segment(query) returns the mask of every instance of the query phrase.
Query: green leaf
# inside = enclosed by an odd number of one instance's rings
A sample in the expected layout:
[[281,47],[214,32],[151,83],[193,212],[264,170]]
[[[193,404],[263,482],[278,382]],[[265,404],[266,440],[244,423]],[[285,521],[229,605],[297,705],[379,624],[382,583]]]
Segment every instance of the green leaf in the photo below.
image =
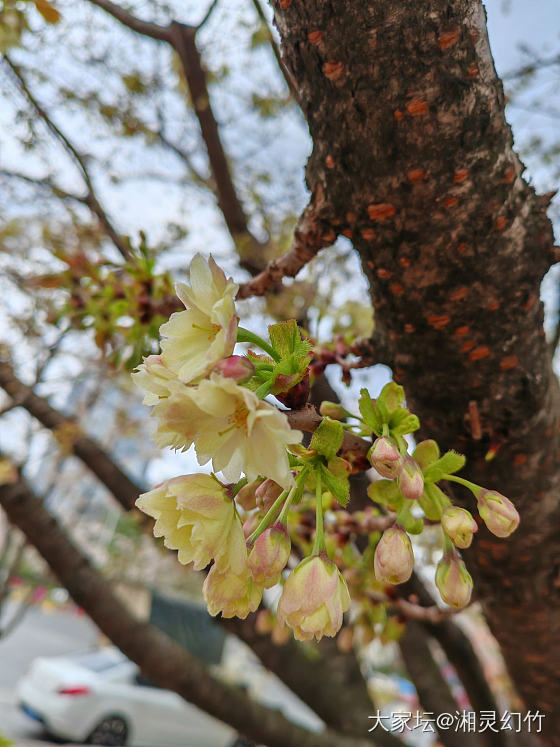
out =
[[381,414],[376,404],[372,399],[367,389],[363,388],[360,392],[359,409],[363,419],[370,429],[378,436],[382,435],[383,422]]
[[420,428],[420,422],[417,416],[409,412],[408,410],[401,408],[391,417],[391,421],[396,420],[396,425],[390,424],[390,431],[392,435],[405,435],[414,432]]
[[400,492],[396,481],[383,479],[370,484],[367,490],[368,495],[373,502],[383,505],[386,505],[395,510],[399,509],[405,499],[403,497]]
[[452,474],[462,469],[466,461],[464,456],[454,451],[448,451],[439,459],[427,468],[424,473],[425,481],[432,482],[437,482],[445,477],[446,474]]
[[273,348],[282,357],[286,357],[297,351],[298,345],[302,342],[300,332],[296,321],[292,319],[287,321],[271,325],[268,328],[270,340]]
[[436,441],[431,439],[429,440],[425,440],[419,443],[413,453],[413,457],[418,463],[423,470],[425,469],[435,462],[440,458],[440,452],[439,447]]
[[328,466],[320,465],[322,481],[324,485],[332,494],[336,501],[343,506],[347,505],[349,498],[349,466],[347,461],[341,458],[335,457],[329,461]]
[[341,422],[325,417],[315,431],[311,440],[309,448],[324,456],[328,459],[334,457],[341,446],[344,434],[344,430]]
[[389,422],[390,418],[394,411],[398,409],[404,401],[404,388],[392,381],[384,386],[377,400],[377,405],[382,415],[385,422]]

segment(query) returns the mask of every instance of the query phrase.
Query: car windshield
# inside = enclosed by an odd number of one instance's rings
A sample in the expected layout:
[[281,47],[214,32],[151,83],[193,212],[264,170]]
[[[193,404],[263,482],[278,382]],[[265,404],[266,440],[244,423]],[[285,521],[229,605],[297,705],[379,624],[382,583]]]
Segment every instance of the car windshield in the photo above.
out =
[[124,657],[118,652],[111,649],[98,651],[82,654],[74,658],[74,661],[81,666],[93,672],[102,672],[110,669],[124,662]]

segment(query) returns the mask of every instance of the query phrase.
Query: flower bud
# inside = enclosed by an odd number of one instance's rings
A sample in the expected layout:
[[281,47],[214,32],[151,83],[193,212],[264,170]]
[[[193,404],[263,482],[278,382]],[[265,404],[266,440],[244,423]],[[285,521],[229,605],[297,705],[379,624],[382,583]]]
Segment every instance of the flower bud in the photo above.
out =
[[277,612],[279,622],[292,628],[296,640],[311,640],[314,636],[318,641],[325,635],[331,637],[335,636],[342,624],[343,614],[350,606],[350,597],[346,583],[334,562],[323,553],[305,558],[290,575],[286,581]]
[[422,471],[419,465],[414,459],[407,455],[404,457],[401,470],[398,476],[399,489],[404,497],[410,500],[418,500],[422,495],[424,487],[424,480]]
[[468,510],[453,506],[448,506],[444,511],[441,518],[441,525],[445,533],[458,548],[465,549],[469,547],[472,543],[473,535],[478,529],[476,522]]
[[239,383],[247,382],[255,374],[255,368],[252,362],[247,357],[236,355],[232,355],[218,361],[213,367],[213,371],[218,373],[223,377],[232,379]]
[[238,492],[235,498],[236,502],[240,506],[246,511],[250,511],[257,507],[256,491],[263,480],[255,480],[243,486]]
[[257,506],[267,512],[283,491],[283,488],[271,479],[266,479],[258,486],[255,492]]
[[444,554],[437,566],[435,580],[436,585],[440,592],[443,601],[452,607],[460,609],[466,606],[469,602],[471,597],[473,586],[472,578],[468,572],[464,563],[458,556],[454,550],[448,550]]
[[414,556],[410,538],[401,526],[395,525],[384,532],[376,547],[374,558],[374,570],[377,581],[393,584],[399,584],[408,580],[411,576],[414,564]]
[[286,529],[282,523],[276,523],[275,525],[265,530],[256,540],[249,554],[248,561],[249,570],[255,582],[268,588],[278,583],[280,576],[288,561],[291,550],[291,542]]
[[376,471],[383,477],[390,479],[396,478],[400,471],[403,461],[403,459],[393,440],[384,436],[376,439],[373,444],[368,453],[368,459]]
[[510,500],[496,491],[483,489],[478,496],[478,510],[481,517],[490,531],[496,536],[502,538],[506,537],[513,533],[519,524],[520,518],[516,508]]
[[257,513],[252,515],[247,518],[243,524],[243,533],[246,539],[255,531],[263,517],[261,513]]
[[328,401],[322,401],[319,409],[320,413],[323,417],[329,417],[335,420],[343,420],[347,417],[347,413],[344,407],[340,404]]

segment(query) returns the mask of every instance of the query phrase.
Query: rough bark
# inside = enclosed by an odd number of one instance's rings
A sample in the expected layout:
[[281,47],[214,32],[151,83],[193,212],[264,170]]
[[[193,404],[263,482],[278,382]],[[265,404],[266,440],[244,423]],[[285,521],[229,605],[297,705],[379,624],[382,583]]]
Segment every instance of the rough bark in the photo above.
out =
[[365,747],[372,744],[370,740],[347,737],[332,731],[314,734],[290,722],[278,712],[262,706],[245,695],[242,691],[211,676],[203,665],[182,648],[153,626],[137,621],[113,592],[109,584],[70,540],[63,530],[24,481],[20,479],[17,483],[0,486],[0,503],[11,523],[22,531],[30,543],[35,546],[77,604],[82,607],[105,635],[109,638],[156,683],[177,693],[187,700],[254,739],[271,747]]
[[[512,136],[504,117],[503,91],[495,72],[486,33],[484,11],[480,0],[357,3],[346,0],[291,2],[276,2],[275,19],[282,38],[286,64],[294,78],[315,146],[306,171],[310,190],[322,189],[333,209],[332,226],[353,239],[370,283],[378,333],[394,348],[394,376],[406,386],[410,404],[423,420],[426,430],[446,447],[455,447],[469,457],[468,476],[510,496],[518,504],[523,524],[507,542],[490,536],[483,528],[467,556],[490,626],[500,643],[510,671],[528,708],[544,710],[548,744],[558,743],[560,728],[560,626],[558,500],[559,394],[543,332],[539,288],[542,277],[555,258],[546,202],[521,179],[523,168],[512,148]],[[484,460],[491,447],[496,458]]]

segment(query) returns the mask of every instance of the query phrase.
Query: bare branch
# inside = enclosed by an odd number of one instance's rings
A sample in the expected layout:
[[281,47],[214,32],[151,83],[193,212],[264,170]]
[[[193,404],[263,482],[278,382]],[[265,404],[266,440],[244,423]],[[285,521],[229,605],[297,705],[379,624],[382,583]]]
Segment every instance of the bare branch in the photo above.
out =
[[208,22],[219,3],[219,0],[213,0],[210,5],[207,11],[202,19],[197,25],[197,30],[199,30]]
[[[3,54],[3,58],[19,88],[40,118],[51,132],[60,142],[78,167],[86,185],[87,193],[84,198],[73,197],[87,205],[97,217],[119,252],[125,259],[129,259],[131,255],[130,248],[114,227],[109,217],[96,196],[91,176],[84,156],[80,153],[61,129],[57,126],[48,113],[35,97],[26,82],[19,67],[12,62],[8,55]],[[70,193],[64,193],[63,197],[70,198]]]
[[533,62],[504,74],[502,77],[502,81],[507,81],[521,78],[545,68],[556,66],[560,66],[560,54],[553,57],[542,59],[537,57]]
[[295,277],[302,268],[311,261],[322,248],[332,245],[337,238],[337,234],[328,224],[318,219],[313,199],[302,213],[295,228],[293,243],[291,249],[279,259],[271,261],[264,270],[247,283],[241,285],[237,297],[242,299],[254,296],[262,296],[274,286],[278,284],[286,277]]
[[214,192],[229,232],[239,252],[241,266],[254,275],[262,269],[263,263],[261,256],[264,246],[249,230],[247,218],[236,190],[228,161],[221,139],[217,122],[212,107],[207,82],[207,77],[196,42],[197,27],[174,21],[165,27],[142,21],[108,0],[87,0],[93,4],[103,9],[128,28],[145,36],[167,42],[178,54],[189,91],[191,102],[200,127],[215,185]]
[[97,6],[111,15],[118,21],[132,30],[142,35],[156,40],[165,41],[170,43],[170,26],[163,26],[150,22],[143,21],[109,0],[87,0],[92,4]]
[[9,363],[0,361],[0,386],[44,426],[53,431],[69,425],[75,429],[75,437],[72,444],[72,451],[101,481],[127,511],[134,509],[135,500],[143,489],[132,480],[106,453],[101,446],[88,436],[84,434],[74,421],[66,417],[51,406],[46,400],[35,393],[32,388],[21,382],[15,375],[13,369]]
[[283,62],[280,49],[269,26],[268,20],[259,0],[252,0],[253,5],[258,16],[261,22],[266,28],[268,32],[269,43],[275,58],[278,66],[293,99],[297,102],[297,92],[294,81]]

